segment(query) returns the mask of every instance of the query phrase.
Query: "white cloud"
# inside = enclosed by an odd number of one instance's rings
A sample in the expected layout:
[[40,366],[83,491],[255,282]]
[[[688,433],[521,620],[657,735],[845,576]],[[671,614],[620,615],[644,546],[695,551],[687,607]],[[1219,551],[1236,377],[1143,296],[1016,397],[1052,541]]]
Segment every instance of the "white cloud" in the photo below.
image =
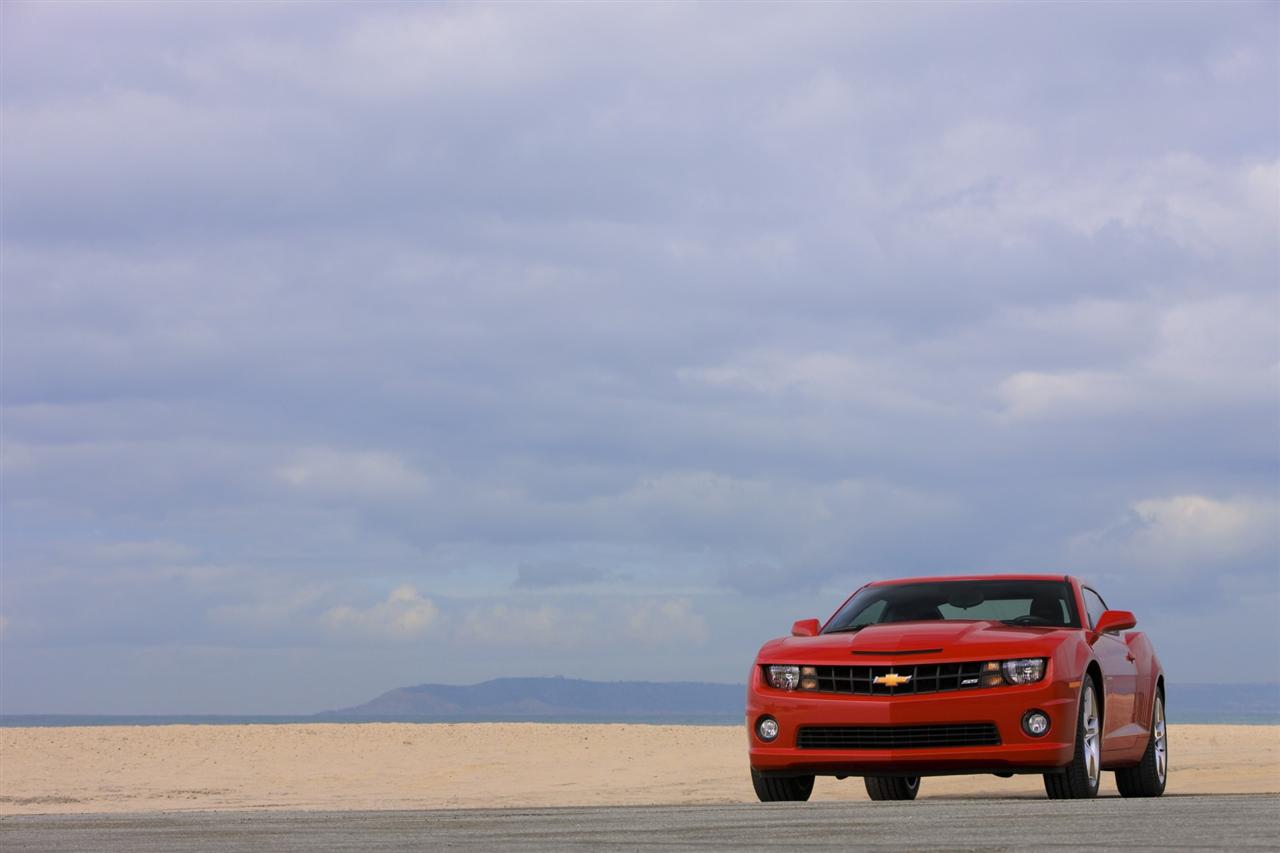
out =
[[[1001,416],[1008,420],[1095,416],[1137,411],[1173,414],[1199,411],[1208,406],[1254,403],[1273,397],[1280,381],[1276,333],[1277,300],[1273,293],[1236,294],[1179,300],[1157,307],[1135,302],[1125,306],[1098,302],[1047,311],[1021,311],[1016,317],[1033,333],[1058,336],[1061,341],[1086,345],[1094,356],[1109,349],[1117,353],[1108,369],[1023,370],[1003,378],[995,388],[1002,407]],[[1069,351],[1058,357],[1070,359]]]
[[703,645],[709,636],[704,618],[693,609],[692,602],[687,598],[671,598],[666,600],[646,601],[636,604],[626,621],[627,636],[643,644],[657,646],[688,644]]
[[540,603],[498,602],[470,608],[463,616],[457,635],[462,642],[515,649],[530,647],[572,650],[584,648],[606,649],[634,645],[650,647],[684,644],[704,645],[710,635],[705,621],[688,597],[651,598],[611,597],[577,597],[562,605]]
[[1192,300],[1172,305],[1157,314],[1157,340],[1141,366],[1152,375],[1194,392],[1198,399],[1268,399],[1280,385],[1280,349],[1277,345],[1277,314],[1280,303],[1276,293],[1265,291],[1249,297],[1237,294]]
[[1275,159],[1215,162],[1179,150],[1136,163],[1073,164],[1065,170],[1053,146],[1044,144],[1025,129],[980,123],[955,126],[918,150],[918,166],[905,184],[899,204],[921,207],[913,228],[927,221],[933,240],[962,243],[978,241],[987,246],[1031,245],[1050,223],[1082,236],[1095,237],[1108,228],[1121,228],[1161,238],[1197,256],[1219,258],[1234,255],[1262,258],[1272,251],[1277,220],[1276,186],[1280,165]]
[[1079,534],[1071,540],[1070,551],[1078,559],[1088,564],[1105,566],[1114,571],[1123,573],[1131,568],[1158,572],[1167,580],[1180,576],[1216,573],[1229,566],[1252,562],[1254,570],[1276,570],[1274,562],[1280,531],[1280,503],[1271,500],[1242,497],[1218,500],[1195,493],[1135,501],[1124,518],[1107,527]]
[[[528,39],[517,16],[483,8],[441,9],[421,8],[361,16],[356,25],[319,44],[262,39],[233,41],[227,50],[211,51],[187,66],[188,73],[207,79],[238,74],[288,81],[290,85],[311,95],[377,101],[428,96],[440,98],[457,97],[461,91],[479,95],[526,88],[548,73],[549,67],[563,61],[543,39]],[[476,55],[490,57],[492,61],[475,63]]]
[[1254,551],[1280,530],[1280,506],[1273,502],[1244,499],[1218,501],[1199,495],[1180,495],[1174,497],[1142,500],[1133,505],[1133,511],[1142,523],[1131,540],[1138,549],[1161,561],[1178,561],[1230,558]]
[[284,589],[275,584],[267,584],[268,589],[261,592],[254,600],[216,606],[209,610],[208,617],[211,623],[234,626],[238,629],[250,629],[254,631],[271,632],[287,631],[296,628],[298,623],[305,619],[307,613],[318,606],[327,591],[325,586],[320,584],[305,584]]
[[293,461],[275,469],[276,478],[296,489],[324,496],[347,496],[361,498],[399,498],[423,494],[429,487],[429,479],[395,454],[379,451],[342,451],[329,448],[315,448],[299,452]]
[[1021,371],[1010,376],[1000,382],[997,392],[1004,404],[1004,416],[1014,419],[1021,419],[1055,415],[1093,415],[1110,412],[1132,405],[1131,389],[1124,377],[1104,372],[1078,371],[1055,373],[1032,371]]
[[139,541],[119,541],[99,544],[93,547],[92,551],[95,558],[105,562],[118,563],[178,563],[187,561],[195,555],[193,549],[181,543],[163,540],[143,540]]
[[586,640],[590,616],[580,614],[570,618],[558,608],[547,605],[527,606],[498,603],[492,605],[471,609],[465,614],[459,633],[463,639],[485,645],[517,647],[531,646],[546,647],[567,647]]
[[680,369],[677,376],[688,384],[715,386],[771,395],[792,394],[826,402],[856,403],[892,411],[921,411],[940,408],[916,394],[904,384],[900,373],[881,363],[873,363],[842,352],[827,351],[789,352],[774,350],[755,350],[716,366]]
[[406,584],[395,588],[385,601],[366,608],[359,608],[348,605],[337,606],[324,612],[322,619],[326,626],[335,632],[348,633],[397,641],[413,640],[423,635],[436,625],[440,615],[438,607],[429,599],[422,596],[413,586]]

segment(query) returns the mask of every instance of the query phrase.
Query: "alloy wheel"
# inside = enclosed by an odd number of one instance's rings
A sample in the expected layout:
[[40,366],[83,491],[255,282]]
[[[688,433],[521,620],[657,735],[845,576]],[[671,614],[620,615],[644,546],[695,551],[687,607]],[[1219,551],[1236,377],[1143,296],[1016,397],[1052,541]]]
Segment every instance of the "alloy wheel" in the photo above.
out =
[[1163,785],[1167,772],[1167,737],[1163,698],[1157,695],[1155,702],[1153,726],[1153,732],[1155,741],[1154,748],[1156,770],[1159,780]]
[[1084,703],[1084,754],[1087,774],[1091,785],[1096,787],[1100,778],[1100,723],[1096,698],[1093,686],[1089,684],[1086,688]]

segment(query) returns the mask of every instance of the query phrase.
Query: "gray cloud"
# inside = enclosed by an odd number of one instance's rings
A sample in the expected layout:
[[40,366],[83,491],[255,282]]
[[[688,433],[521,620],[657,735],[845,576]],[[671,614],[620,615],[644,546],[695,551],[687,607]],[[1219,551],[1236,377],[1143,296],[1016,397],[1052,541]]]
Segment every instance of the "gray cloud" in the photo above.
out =
[[[756,644],[803,616],[825,615],[859,582],[894,574],[1040,568],[1093,574],[1129,602],[1160,640],[1196,618],[1206,627],[1236,625],[1241,606],[1280,595],[1276,436],[1280,423],[1276,8],[1270,5],[849,7],[530,7],[506,5],[205,5],[8,3],[4,8],[3,229],[4,710],[206,710],[217,682],[228,711],[330,706],[366,698],[340,692],[500,671],[663,677],[656,653],[565,640],[592,631],[662,629],[697,643],[680,676],[736,680]],[[1256,678],[1255,665],[1186,644],[1165,659],[1188,678]],[[173,673],[168,694],[123,674],[119,688],[82,675],[105,665]],[[329,661],[361,672],[326,694],[309,682]],[[1259,648],[1276,648],[1274,625],[1257,628]],[[517,654],[524,633],[543,637],[536,651]],[[217,673],[243,667],[244,687]],[[491,632],[496,617],[523,629]],[[423,656],[427,639],[450,654]]]
[[513,584],[514,588],[541,589],[584,584],[595,584],[617,577],[616,573],[607,569],[568,562],[545,562],[524,564],[517,567],[517,576]]

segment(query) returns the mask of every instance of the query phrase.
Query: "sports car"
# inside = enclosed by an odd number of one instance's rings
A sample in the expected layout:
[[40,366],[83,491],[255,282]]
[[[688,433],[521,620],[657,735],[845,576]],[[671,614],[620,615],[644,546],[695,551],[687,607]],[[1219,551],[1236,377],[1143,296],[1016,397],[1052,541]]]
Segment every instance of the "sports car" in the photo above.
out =
[[1089,798],[1097,795],[1102,771],[1113,771],[1120,794],[1127,797],[1160,796],[1165,790],[1168,772],[1164,671],[1132,612],[1109,609],[1100,594],[1074,577],[1059,575],[1001,575],[902,579],[872,583],[860,588],[823,624],[814,619],[795,622],[790,637],[770,641],[760,649],[748,680],[746,718],[752,781],[760,801],[808,800],[817,775],[862,777],[872,800],[915,799],[923,776],[960,774],[1042,774],[1049,798]]

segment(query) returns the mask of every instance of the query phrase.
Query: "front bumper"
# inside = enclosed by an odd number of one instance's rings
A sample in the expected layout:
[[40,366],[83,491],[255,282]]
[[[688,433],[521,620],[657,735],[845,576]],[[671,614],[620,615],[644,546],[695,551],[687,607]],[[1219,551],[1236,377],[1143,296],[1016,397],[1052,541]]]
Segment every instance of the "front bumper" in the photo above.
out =
[[[1027,686],[1008,686],[917,695],[870,696],[784,691],[766,685],[757,666],[748,693],[746,721],[751,768],[769,775],[807,774],[828,775],[934,775],[989,772],[1048,772],[1065,766],[1072,761],[1078,710],[1078,683],[1047,681]],[[885,749],[828,749],[798,748],[797,731],[804,726],[900,726],[959,723],[994,723],[1000,736],[1000,745]],[[1032,709],[1042,710],[1052,721],[1049,732],[1035,738],[1022,731],[1022,715]],[[767,714],[779,723],[779,736],[767,744],[756,735],[756,722]]]

